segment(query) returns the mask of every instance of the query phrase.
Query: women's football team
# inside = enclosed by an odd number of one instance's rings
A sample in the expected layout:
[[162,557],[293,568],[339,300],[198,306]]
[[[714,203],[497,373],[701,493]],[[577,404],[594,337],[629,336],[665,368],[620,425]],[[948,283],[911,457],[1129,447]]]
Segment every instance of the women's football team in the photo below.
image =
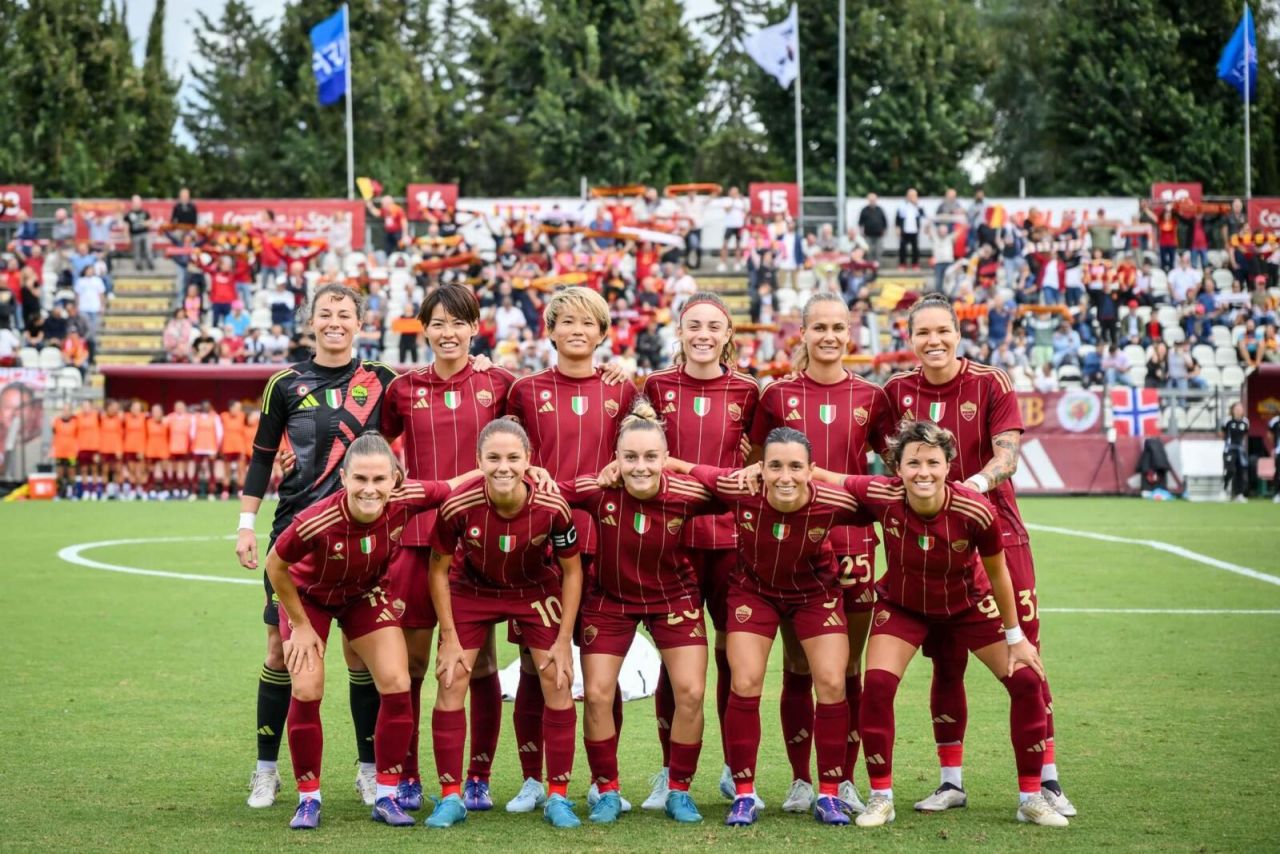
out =
[[[642,392],[592,363],[610,325],[607,305],[593,290],[567,287],[549,300],[545,322],[558,365],[521,380],[468,356],[480,313],[470,289],[446,284],[425,300],[420,317],[436,361],[390,380],[356,426],[312,453],[341,462],[337,479],[317,483],[311,505],[278,512],[265,564],[270,609],[278,607],[279,633],[268,632],[268,662],[289,686],[286,729],[299,797],[291,827],[316,828],[321,817],[323,654],[333,619],[341,626],[348,667],[369,676],[380,701],[365,740],[372,744],[370,797],[375,821],[409,827],[424,804],[418,757],[422,683],[428,673],[432,634],[438,629],[430,735],[439,795],[425,825],[445,829],[494,806],[488,783],[502,717],[494,642],[499,623],[521,650],[521,671],[513,720],[524,782],[507,811],[540,811],[555,828],[581,825],[569,792],[577,740],[573,644],[581,651],[583,745],[590,776],[586,818],[597,825],[617,822],[630,808],[619,787],[620,669],[640,625],[648,631],[663,661],[655,700],[663,765],[644,804],[683,824],[703,821],[690,790],[702,753],[704,696],[711,645],[728,826],[752,825],[765,805],[756,790],[763,681],[772,644],[781,635],[785,660],[781,716],[793,783],[781,807],[832,825],[879,826],[893,821],[894,695],[918,648],[935,661],[931,708],[941,767],[941,786],[914,808],[930,813],[967,804],[960,773],[965,717],[963,674],[971,651],[1007,689],[1019,797],[1017,821],[1061,827],[1075,811],[1057,781],[1049,692],[1041,662],[1033,565],[1011,487],[1022,423],[1005,375],[957,357],[958,321],[948,300],[926,296],[910,312],[909,332],[921,366],[877,387],[843,369],[851,332],[841,299],[818,294],[804,308],[799,372],[760,391],[754,380],[734,371],[733,323],[723,302],[711,293],[691,297],[679,317],[676,365],[647,377]],[[337,373],[348,357],[362,308],[356,293],[329,288],[325,344]],[[278,772],[260,753],[250,805],[270,806],[279,788]],[[282,434],[316,440],[313,409],[288,413]],[[246,567],[257,568],[252,513],[242,513],[238,552]],[[870,787],[864,804],[852,774],[860,745]],[[880,454],[889,475],[868,475],[868,451]],[[877,581],[873,555],[882,539],[888,564]],[[383,437],[404,437],[404,465]]]

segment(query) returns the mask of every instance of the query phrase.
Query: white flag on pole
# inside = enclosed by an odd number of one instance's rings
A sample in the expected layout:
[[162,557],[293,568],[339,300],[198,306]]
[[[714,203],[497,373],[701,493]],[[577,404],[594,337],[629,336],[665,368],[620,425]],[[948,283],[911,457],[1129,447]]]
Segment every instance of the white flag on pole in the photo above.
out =
[[798,9],[793,3],[787,18],[780,23],[765,27],[747,37],[744,46],[747,53],[761,68],[774,77],[784,89],[791,85],[799,73]]

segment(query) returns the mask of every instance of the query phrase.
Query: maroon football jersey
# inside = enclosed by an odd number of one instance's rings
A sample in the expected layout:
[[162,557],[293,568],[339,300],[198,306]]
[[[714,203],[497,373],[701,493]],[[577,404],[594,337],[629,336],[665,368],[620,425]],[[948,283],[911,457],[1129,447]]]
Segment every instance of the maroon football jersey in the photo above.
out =
[[[951,431],[956,437],[958,454],[951,467],[950,476],[954,481],[963,481],[980,472],[993,457],[992,438],[999,433],[1023,429],[1017,397],[1008,376],[999,369],[962,359],[960,372],[948,384],[930,385],[919,368],[894,375],[884,386],[896,421],[929,420]],[[997,509],[1001,517],[1006,544],[1027,544],[1028,538],[1019,513],[1013,482],[1006,480],[988,493],[987,498]]]
[[662,474],[659,493],[644,501],[631,495],[623,488],[601,488],[594,476],[582,477],[571,483],[560,483],[562,494],[572,507],[588,512],[598,523],[598,538],[589,600],[591,609],[619,613],[670,613],[701,607],[698,579],[691,564],[687,548],[682,545],[684,530],[696,515],[724,507],[702,485],[685,476]]
[[[585,378],[568,377],[553,367],[516,380],[509,390],[507,412],[518,419],[528,433],[532,446],[532,463],[548,470],[558,480],[566,481],[598,472],[613,459],[619,427],[638,391],[630,381],[609,387],[602,381],[600,370]],[[586,555],[595,553],[595,534],[589,514],[575,510],[574,519],[582,538],[581,549]]]
[[567,558],[579,554],[577,535],[568,504],[558,495],[536,492],[533,483],[527,480],[528,496],[524,506],[512,519],[500,516],[490,503],[484,478],[478,478],[462,485],[450,495],[441,507],[430,544],[436,553],[453,555],[462,543],[462,562],[455,560],[450,585],[473,595],[518,598],[557,594],[560,588],[560,570],[551,560],[548,543],[557,557]]
[[300,512],[275,542],[274,549],[279,557],[290,564],[290,575],[300,591],[321,605],[336,605],[352,600],[374,586],[385,573],[389,556],[398,545],[408,522],[417,515],[440,506],[450,492],[448,482],[407,480],[394,492],[383,513],[375,521],[365,524],[352,518],[344,491],[339,491]]
[[744,585],[748,589],[784,602],[800,604],[818,600],[829,600],[838,595],[837,566],[828,535],[834,526],[855,524],[865,526],[872,524],[873,517],[859,509],[857,502],[842,490],[811,481],[809,500],[797,511],[784,513],[773,508],[761,492],[755,495],[737,486],[731,470],[696,465],[690,475],[731,508],[738,531],[738,565],[731,583]]
[[[448,379],[441,379],[432,365],[399,375],[388,385],[381,414],[381,431],[391,440],[403,433],[407,473],[414,478],[446,480],[476,468],[477,441],[480,430],[491,421],[505,415],[507,394],[515,377],[499,368],[476,372],[470,364]],[[435,511],[414,517],[405,532],[401,543],[410,546],[427,546],[435,521]]]
[[[748,432],[755,416],[759,397],[759,387],[753,378],[728,369],[719,377],[707,381],[690,377],[683,367],[678,365],[647,375],[642,389],[663,420],[670,455],[686,462],[724,468],[740,468],[745,462],[740,441]],[[683,541],[686,545],[712,550],[734,549],[737,539],[731,514],[698,517],[685,526]]]
[[[895,422],[882,387],[849,373],[837,383],[823,384],[802,373],[799,377],[774,383],[766,387],[761,397],[760,410],[752,426],[751,436],[753,444],[762,445],[771,429],[787,426],[803,432],[813,446],[813,463],[830,471],[851,474],[867,474],[867,451],[881,452],[894,430]],[[873,554],[877,541],[873,527],[841,526],[831,532],[831,544],[838,556]]]
[[959,484],[947,484],[942,510],[929,520],[919,516],[908,506],[904,484],[899,478],[857,476],[845,479],[844,488],[866,511],[870,511],[882,525],[888,569],[876,586],[879,596],[905,608],[933,616],[951,616],[970,608],[991,592],[989,580],[979,558],[1002,552],[1002,526],[994,508],[982,495]]

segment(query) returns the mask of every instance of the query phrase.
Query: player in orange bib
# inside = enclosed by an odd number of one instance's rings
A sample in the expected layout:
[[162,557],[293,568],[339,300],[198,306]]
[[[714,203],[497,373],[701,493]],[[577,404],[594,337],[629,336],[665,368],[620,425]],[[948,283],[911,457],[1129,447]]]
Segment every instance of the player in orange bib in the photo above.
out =
[[79,422],[70,405],[65,404],[58,418],[52,422],[52,455],[56,465],[58,495],[65,498],[74,498],[74,485],[79,451],[78,438],[78,430]]
[[119,496],[123,479],[122,472],[124,437],[124,419],[119,402],[115,400],[108,400],[99,423],[99,450],[101,462],[101,472],[106,498],[113,499]]
[[215,496],[212,485],[215,462],[223,438],[223,424],[218,414],[214,411],[210,402],[206,400],[192,413],[191,432],[191,446],[192,464],[196,469],[197,494],[202,497],[206,496],[211,499]]
[[169,425],[161,404],[154,404],[145,423],[146,442],[144,454],[147,466],[150,470],[147,498],[152,499],[158,498],[166,487],[165,476],[169,458]]
[[126,483],[125,492],[126,500],[141,495],[145,489],[146,475],[145,469],[146,431],[147,418],[141,401],[136,399],[131,401],[128,411],[123,414],[124,435],[123,440],[123,469]]
[[165,417],[169,435],[169,457],[165,467],[169,489],[176,498],[189,497],[195,471],[195,463],[191,456],[191,445],[193,421],[185,403],[180,400],[174,403],[173,411]]
[[245,425],[247,420],[240,401],[233,401],[226,412],[221,413],[222,431],[221,453],[220,457],[222,493],[223,501],[229,498],[233,488],[238,491],[243,473],[245,460],[253,437],[246,437]]
[[78,454],[76,480],[76,490],[78,495],[95,500],[100,496],[101,488],[99,462],[100,428],[100,413],[94,402],[85,400],[76,416],[78,423]]

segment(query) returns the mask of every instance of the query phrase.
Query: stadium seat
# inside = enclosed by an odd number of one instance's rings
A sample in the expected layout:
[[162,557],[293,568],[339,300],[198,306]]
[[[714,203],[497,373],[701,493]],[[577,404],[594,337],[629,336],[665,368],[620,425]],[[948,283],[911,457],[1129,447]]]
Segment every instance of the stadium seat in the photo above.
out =
[[1185,331],[1179,326],[1175,325],[1164,328],[1162,336],[1166,343],[1171,346],[1181,342],[1185,339]]
[[1152,295],[1156,297],[1169,297],[1169,290],[1167,277],[1163,270],[1157,268],[1152,270],[1151,277],[1151,287]]
[[18,357],[18,363],[20,367],[33,368],[38,367],[39,363],[39,351],[32,347],[23,347],[19,350]]
[[58,372],[56,376],[56,386],[60,389],[64,389],[71,390],[80,388],[83,383],[83,379],[79,369],[72,367],[63,367]]
[[1146,351],[1139,345],[1130,344],[1125,347],[1123,351],[1131,366],[1144,365],[1148,358]]
[[1233,365],[1222,367],[1221,376],[1221,386],[1228,389],[1238,389],[1243,386],[1245,377],[1244,371],[1237,365]]
[[1203,344],[1196,344],[1191,351],[1192,357],[1202,366],[1211,365],[1215,363],[1215,352],[1213,347]]
[[1180,318],[1178,310],[1171,306],[1161,306],[1157,309],[1156,318],[1162,327],[1167,328],[1177,326]]
[[1082,375],[1080,369],[1074,365],[1070,365],[1064,364],[1057,369],[1057,378],[1060,384],[1078,387],[1082,386]]
[[1086,356],[1093,355],[1098,352],[1098,348],[1091,344],[1081,344],[1078,349],[1077,353],[1082,362]]
[[269,292],[266,290],[258,290],[253,294],[252,305],[248,307],[253,311],[260,309],[265,309],[270,310]]
[[1217,292],[1230,292],[1234,278],[1230,270],[1218,268],[1212,272],[1212,276]]
[[265,308],[255,308],[251,313],[250,327],[265,330],[269,330],[271,326],[271,313],[269,309]]
[[1246,332],[1246,326],[1242,324],[1237,324],[1230,329],[1231,346],[1237,345],[1244,336]]
[[1149,306],[1139,306],[1135,311],[1141,323],[1144,325],[1150,320],[1153,309]]
[[1146,374],[1145,362],[1131,366],[1128,372],[1128,376],[1131,384],[1135,387],[1141,388],[1145,382]]
[[1211,327],[1211,339],[1214,347],[1231,347],[1232,345],[1230,330],[1223,326],[1219,325],[1215,325]]
[[1210,387],[1219,387],[1221,384],[1221,370],[1211,361],[1204,361],[1197,359],[1201,365],[1200,375]]
[[208,330],[209,336],[217,343],[221,342],[223,335],[222,329],[214,326],[211,326]]
[[55,370],[64,367],[64,360],[61,351],[54,347],[46,347],[39,351],[38,367],[47,370]]
[[1232,366],[1237,365],[1239,361],[1237,351],[1230,346],[1217,346],[1214,352],[1214,363],[1220,367]]

